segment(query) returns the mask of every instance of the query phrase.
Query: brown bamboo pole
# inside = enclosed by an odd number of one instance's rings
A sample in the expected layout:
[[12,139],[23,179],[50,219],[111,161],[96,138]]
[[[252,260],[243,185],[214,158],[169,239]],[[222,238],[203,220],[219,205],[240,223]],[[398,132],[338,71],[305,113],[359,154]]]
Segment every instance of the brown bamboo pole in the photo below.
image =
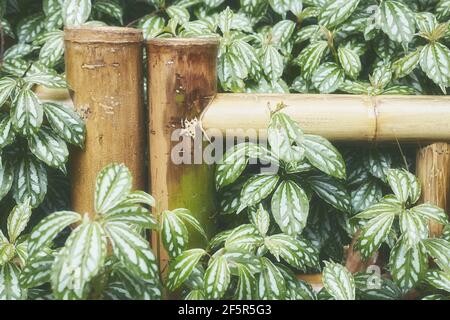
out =
[[377,141],[384,142],[421,142],[450,141],[450,96],[384,96],[376,97],[349,95],[278,94],[218,94],[202,116],[202,125],[204,129],[217,129],[223,132],[236,132],[236,136],[240,137],[248,128],[258,131],[260,136],[265,136],[270,117],[270,109],[274,109],[278,103],[286,104],[285,112],[298,122],[306,133],[320,135],[332,141],[359,142]]
[[[150,126],[149,130],[151,191],[157,200],[156,214],[168,209],[174,209],[180,207],[190,209],[194,216],[198,218],[207,231],[211,231],[211,217],[216,211],[214,179],[214,167],[204,164],[175,164],[171,158],[171,154],[175,147],[186,133],[178,132],[182,127],[182,122],[198,119],[200,115],[216,93],[217,87],[216,63],[218,47],[218,41],[214,38],[202,38],[200,39],[158,39],[150,40],[147,44],[148,72],[148,95],[150,103]],[[166,271],[168,257],[161,244],[159,235],[153,234],[153,245],[158,248],[162,271]],[[189,156],[191,160],[195,157],[193,144],[189,145],[191,141],[202,138],[197,129],[195,138],[188,136],[183,149],[183,154]],[[198,242],[200,238],[192,239],[197,233],[190,233],[190,246]]]
[[[430,203],[442,208],[448,213],[450,209],[450,144],[446,143],[435,143],[419,149],[417,152],[416,167],[416,174],[422,185],[422,194],[419,202],[424,203]],[[435,221],[429,221],[430,236],[435,237],[439,237],[442,232],[443,226]]]
[[142,80],[142,43],[143,39],[141,31],[129,28],[105,27],[98,28],[80,27],[65,30],[66,64],[67,79],[76,110],[86,122],[87,133],[84,151],[73,150],[70,170],[72,183],[71,198],[74,211],[93,213],[95,179],[98,173],[104,166],[112,162],[125,163],[133,175],[133,187],[137,189],[145,189],[146,179],[144,160],[144,154],[145,140]]

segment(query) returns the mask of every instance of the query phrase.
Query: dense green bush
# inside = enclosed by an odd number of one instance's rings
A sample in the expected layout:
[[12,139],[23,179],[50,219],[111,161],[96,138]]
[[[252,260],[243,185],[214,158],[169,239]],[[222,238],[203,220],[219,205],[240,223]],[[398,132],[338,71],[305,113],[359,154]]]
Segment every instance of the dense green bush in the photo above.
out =
[[[186,221],[203,233],[197,222],[183,209],[163,213],[163,221],[148,221],[148,210],[136,205],[117,213],[120,226],[107,227],[113,214],[102,209],[94,220],[63,210],[69,208],[65,164],[69,155],[66,143],[83,146],[85,131],[81,118],[73,111],[52,103],[41,103],[33,91],[36,85],[65,88],[63,27],[78,25],[118,25],[142,28],[145,38],[215,36],[220,38],[218,65],[220,90],[230,92],[274,92],[380,94],[446,94],[450,83],[450,0],[179,0],[0,0],[2,66],[0,76],[0,226],[10,238],[0,233],[0,252],[1,278],[16,285],[6,290],[0,286],[0,298],[159,298],[163,286],[173,289],[182,287],[186,298],[351,299],[400,298],[413,287],[432,298],[443,298],[450,289],[449,226],[441,239],[428,239],[427,220],[432,219],[448,224],[443,211],[431,206],[414,206],[420,192],[420,185],[408,171],[415,165],[406,148],[337,148],[322,138],[303,134],[300,128],[280,111],[274,112],[269,130],[269,148],[247,142],[228,151],[216,174],[221,214],[215,217],[222,230],[205,248],[188,249]],[[381,272],[390,274],[393,280],[381,280],[378,290],[366,287],[373,275],[365,273],[352,275],[339,264],[345,260],[345,249],[359,228],[362,233],[356,246],[366,258],[376,251],[390,263]],[[141,229],[151,228],[161,224],[163,240],[172,260],[167,281],[161,283]],[[146,256],[145,265],[154,272],[144,272],[128,261],[114,239],[125,233],[135,238],[137,256]],[[41,255],[33,255],[33,234],[52,221],[57,223],[59,215],[62,221],[51,237],[62,231],[54,247],[46,240]],[[85,270],[82,277],[64,272],[80,263],[67,253],[83,246],[82,257],[93,259],[95,268]],[[324,274],[325,289],[317,294],[304,282],[296,280],[295,273],[320,273]],[[279,171],[271,174],[260,174],[261,162],[276,162]],[[92,246],[78,238],[85,233],[92,234],[98,246]],[[113,242],[113,254],[105,257],[104,241]],[[437,267],[427,271],[428,255],[436,261]],[[65,227],[77,220],[81,225],[71,232]],[[28,231],[38,224],[30,236],[19,236],[27,225]],[[260,165],[248,165],[249,159],[260,160]],[[10,218],[4,215],[13,208]]]

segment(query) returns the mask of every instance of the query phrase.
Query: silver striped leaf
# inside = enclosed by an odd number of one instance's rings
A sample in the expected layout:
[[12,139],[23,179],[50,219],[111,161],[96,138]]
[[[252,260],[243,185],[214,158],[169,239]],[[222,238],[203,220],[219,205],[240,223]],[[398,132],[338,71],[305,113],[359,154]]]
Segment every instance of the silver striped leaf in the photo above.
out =
[[355,285],[355,281],[351,273],[343,266],[339,264],[325,261],[325,266],[322,273],[322,280],[325,288],[330,295],[336,300],[355,300],[355,292],[356,290]]
[[202,249],[191,249],[185,251],[174,260],[170,263],[169,268],[167,286],[170,290],[175,290],[185,282],[192,273],[194,269],[197,265],[202,257],[206,254],[206,251]]
[[240,212],[247,207],[255,205],[259,203],[270,195],[277,185],[279,180],[279,175],[274,175],[260,174],[251,177],[244,185],[241,191],[240,205],[236,213]]
[[83,223],[73,230],[60,252],[56,255],[51,274],[51,282],[54,295],[56,299],[81,299],[86,298],[87,285],[93,277],[95,277],[103,266],[107,252],[107,242],[104,230],[101,225],[97,222],[84,221]]
[[365,210],[375,203],[380,200],[383,194],[382,186],[376,179],[370,178],[351,192],[351,202],[352,208],[354,213],[359,213]]
[[19,160],[15,165],[15,180],[13,184],[13,196],[16,202],[19,203],[23,202],[30,197],[30,205],[34,208],[41,204],[44,199],[47,192],[47,172],[44,165],[30,156],[31,157],[19,159]]
[[302,51],[300,55],[298,56],[297,61],[301,68],[301,71],[305,78],[306,79],[310,79],[319,66],[322,59],[326,53],[328,48],[328,43],[325,41],[317,41],[312,43],[304,49]]
[[158,267],[156,262],[156,258],[151,250],[147,241],[142,238],[139,234],[134,231],[126,224],[117,222],[105,223],[104,227],[111,242],[112,243],[113,253],[124,265],[127,268],[137,276],[138,276],[145,280],[153,280],[158,278]]
[[358,55],[354,50],[347,48],[343,47],[339,47],[338,52],[338,57],[342,68],[347,75],[352,78],[355,79],[357,78],[362,68],[360,57]]
[[288,163],[295,162],[299,162],[303,160],[305,151],[301,146],[304,140],[304,135],[298,123],[294,121],[287,115],[281,112],[276,112],[271,118],[268,129],[268,141],[271,147],[271,151],[275,157]]
[[393,222],[396,215],[396,213],[391,211],[382,212],[375,217],[368,221],[362,228],[361,233],[356,244],[356,247],[360,252],[363,258],[369,258],[381,245],[387,238]]
[[208,267],[205,272],[204,279],[204,289],[205,295],[207,299],[212,299],[216,300],[222,298],[226,292],[229,286],[231,278],[230,270],[228,266],[228,262],[224,256],[217,256],[210,261]]
[[14,244],[28,224],[32,213],[30,203],[30,199],[28,199],[24,202],[19,204],[14,207],[9,215],[7,219],[7,228],[8,232],[9,240],[12,244]]
[[0,116],[0,150],[9,145],[13,143],[15,139],[15,133],[13,129],[12,122],[12,121],[8,114],[4,114]]
[[22,288],[19,281],[20,269],[13,263],[7,263],[0,267],[0,300],[22,300],[26,298],[26,289]]
[[409,210],[413,212],[418,215],[422,216],[423,218],[433,220],[438,222],[444,225],[448,223],[448,217],[444,210],[443,209],[431,204],[427,203],[426,203],[414,207]]
[[217,164],[215,174],[215,181],[216,189],[219,190],[224,187],[231,184],[237,180],[247,166],[248,162],[247,151],[248,153],[248,144],[242,143],[228,149],[222,159],[221,163]]
[[51,278],[51,273],[52,267],[54,260],[54,256],[51,254],[42,254],[28,261],[20,275],[20,282],[23,287],[27,288],[31,288],[39,286],[50,282]]
[[120,222],[125,223],[131,226],[138,226],[147,229],[157,229],[160,227],[150,211],[138,205],[129,204],[125,204],[121,203],[120,205],[110,210],[104,218],[104,222]]
[[269,229],[270,225],[270,216],[268,212],[263,206],[264,205],[260,204],[256,210],[250,210],[250,214],[249,218],[252,223],[263,237],[266,235]]
[[263,239],[254,225],[250,224],[244,224],[232,230],[232,231],[227,237],[224,245],[227,250],[231,250],[240,249],[250,251],[263,243]]
[[382,30],[387,34],[392,41],[403,43],[407,43],[411,42],[414,36],[415,32],[415,24],[414,15],[412,11],[407,6],[402,3],[398,1],[387,0],[382,2],[380,6],[380,21]]
[[100,214],[104,214],[115,207],[127,198],[127,197],[131,191],[132,183],[132,177],[128,168],[123,164],[117,164],[113,163],[104,167],[97,177],[95,195],[95,211]]
[[30,151],[40,160],[46,164],[50,167],[56,168],[60,168],[64,166],[68,159],[69,153],[66,143],[50,129],[46,127],[42,127],[37,133],[27,138]]
[[428,253],[434,260],[439,267],[446,272],[450,273],[450,242],[443,239],[435,238],[431,239],[427,239],[423,241]]
[[91,13],[92,5],[91,0],[64,0],[62,7],[62,11],[63,15],[64,23],[65,26],[79,26],[85,23],[88,19]]
[[394,215],[398,215],[403,211],[402,203],[398,201],[398,199],[391,195],[389,195],[384,197],[378,202],[371,205],[363,211],[356,215],[355,218],[362,219],[370,219],[375,218],[384,213],[388,212]]
[[345,213],[350,213],[352,209],[350,196],[347,191],[345,186],[341,182],[337,180],[332,177],[322,174],[314,174],[306,176],[308,183],[311,188],[321,199],[325,201],[331,205],[335,208]]
[[51,67],[55,66],[64,56],[64,32],[60,31],[53,31],[51,35],[47,39],[46,43],[42,47],[39,53],[39,61],[45,65]]
[[421,53],[421,49],[416,49],[416,50],[412,52],[401,58],[393,63],[392,67],[394,74],[396,78],[401,78],[406,76],[410,74],[419,64]]
[[10,98],[17,85],[17,81],[15,79],[8,77],[4,77],[0,79],[0,107]]
[[444,271],[431,270],[426,273],[425,277],[425,281],[434,287],[438,289],[450,292],[450,273],[445,271]]
[[2,159],[0,157],[0,201],[7,195],[11,188],[13,184],[14,179],[14,175],[10,164],[8,163],[4,164],[2,163]]
[[404,170],[396,169],[392,169],[388,171],[387,177],[387,181],[392,190],[399,201],[403,203],[406,203],[409,197],[410,191],[410,179],[408,173]]
[[360,0],[336,0],[334,1],[328,1],[322,9],[319,15],[319,24],[328,28],[328,29],[333,28],[337,26],[348,19],[356,9],[359,4]]
[[323,172],[329,175],[339,179],[346,179],[346,174],[345,163],[342,156],[336,148],[327,140],[319,136],[313,135],[306,135],[302,145],[305,149],[305,153],[306,157],[311,164],[318,169]]
[[185,223],[187,223],[192,227],[198,232],[199,232],[202,237],[206,240],[208,239],[207,235],[205,231],[198,220],[196,219],[190,210],[183,208],[179,208],[172,210],[172,214],[173,213]]
[[282,231],[290,235],[295,236],[301,233],[306,224],[309,211],[309,201],[305,191],[301,188],[293,181],[289,180],[282,182],[277,189],[274,194],[271,201],[271,208],[274,219]]
[[443,92],[446,93],[445,87],[450,86],[450,50],[444,45],[440,43],[437,42],[426,45],[421,51],[420,64],[422,69],[433,82],[440,86]]
[[113,18],[122,24],[123,24],[123,10],[119,3],[105,0],[99,0],[101,1],[96,1],[93,6],[93,10]]
[[80,147],[84,147],[84,141],[86,132],[85,125],[83,121],[79,115],[73,110],[65,106],[59,104],[51,103],[44,103],[43,105],[45,114],[53,130],[62,138],[69,143],[76,145]]
[[24,136],[30,136],[36,133],[39,129],[42,123],[43,119],[43,109],[35,93],[29,89],[21,89],[18,93],[12,106],[11,115],[12,122],[17,132]]
[[391,252],[389,261],[390,271],[393,278],[397,285],[403,289],[406,290],[413,288],[424,275],[426,271],[428,262],[425,246],[420,242],[413,246],[409,246],[405,240],[401,238]]
[[143,34],[145,39],[148,40],[156,37],[162,33],[164,29],[165,25],[165,20],[161,17],[148,15],[148,16],[143,17],[138,23],[138,27],[143,30]]
[[3,265],[9,261],[13,259],[16,253],[15,246],[7,241],[4,241],[0,242],[0,266]]
[[312,78],[312,82],[315,87],[319,92],[324,94],[331,93],[337,90],[342,84],[345,78],[343,70],[335,63],[330,62],[326,62],[319,67],[315,72]]
[[429,234],[428,221],[421,216],[409,210],[403,210],[399,217],[399,221],[400,229],[404,237],[404,241],[410,246],[414,246],[420,241],[428,238]]
[[30,235],[28,245],[28,253],[31,258],[36,255],[51,243],[56,236],[67,227],[77,222],[81,221],[81,217],[78,213],[70,211],[61,211],[50,214],[39,222],[33,229]]
[[261,258],[262,270],[259,275],[258,280],[258,293],[259,299],[264,300],[281,300],[285,299],[287,293],[287,289],[286,282],[282,274],[279,270],[269,259],[263,257]]
[[238,270],[238,276],[239,278],[234,297],[238,300],[251,300],[255,298],[256,284],[256,278],[245,265],[239,265]]
[[174,258],[178,256],[186,249],[188,242],[188,237],[189,235],[185,225],[181,219],[177,215],[171,211],[166,210],[162,214],[162,221],[161,236],[163,244],[168,253],[170,257]]

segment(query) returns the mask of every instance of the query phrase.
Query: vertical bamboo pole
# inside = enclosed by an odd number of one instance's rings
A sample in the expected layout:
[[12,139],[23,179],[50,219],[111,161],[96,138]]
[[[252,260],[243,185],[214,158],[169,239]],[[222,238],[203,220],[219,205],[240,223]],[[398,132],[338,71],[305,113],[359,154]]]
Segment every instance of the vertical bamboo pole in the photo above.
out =
[[65,30],[66,64],[67,78],[76,110],[86,122],[87,133],[84,151],[73,151],[70,170],[72,182],[71,198],[73,207],[75,211],[93,213],[94,192],[96,176],[103,167],[111,162],[124,163],[130,170],[133,175],[133,187],[139,189],[145,188],[146,177],[144,164],[145,140],[142,80],[142,32],[129,28],[105,27],[96,28],[80,27]]
[[[448,213],[450,209],[449,193],[450,191],[450,144],[446,143],[435,143],[419,149],[417,153],[416,166],[416,174],[420,181],[422,186],[422,194],[419,201],[422,203],[431,203],[444,209]],[[430,229],[430,235],[433,237],[438,237],[442,232],[443,226],[434,221],[430,221],[429,227]]]
[[[157,201],[156,213],[181,207],[189,209],[207,231],[211,231],[211,217],[216,211],[216,206],[214,180],[214,168],[208,165],[195,163],[189,164],[175,164],[171,157],[173,149],[182,139],[183,134],[179,132],[185,120],[190,121],[197,119],[216,93],[217,87],[216,63],[218,48],[218,41],[214,38],[200,38],[198,39],[158,39],[150,40],[147,44],[148,74],[148,95],[150,103],[150,126],[149,130],[151,190]],[[168,256],[161,244],[160,236],[154,233],[152,242],[157,248],[162,271],[167,271]],[[196,136],[183,145],[182,153],[193,161],[199,157],[194,155],[194,144],[189,142],[200,138]],[[196,233],[190,233],[190,246],[200,241]]]

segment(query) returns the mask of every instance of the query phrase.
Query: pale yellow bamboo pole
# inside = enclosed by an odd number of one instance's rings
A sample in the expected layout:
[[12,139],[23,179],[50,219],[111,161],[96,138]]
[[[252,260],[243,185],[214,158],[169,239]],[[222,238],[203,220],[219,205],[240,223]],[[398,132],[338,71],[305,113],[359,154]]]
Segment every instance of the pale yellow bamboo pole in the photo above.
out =
[[71,193],[72,207],[78,212],[83,212],[93,213],[95,183],[98,172],[106,165],[112,162],[124,163],[130,170],[133,175],[133,187],[137,189],[145,189],[146,179],[144,161],[145,149],[145,139],[142,79],[142,45],[143,37],[141,31],[129,28],[105,27],[96,28],[84,27],[65,29],[65,55],[67,80],[72,92],[75,108],[85,121],[87,130],[85,150],[81,151],[73,150],[70,168],[72,189]]
[[[195,138],[190,136],[187,130],[184,135],[180,132],[186,121],[193,124],[192,129],[195,129],[195,122],[217,92],[217,80],[216,67],[218,47],[218,40],[214,38],[202,39],[158,39],[150,40],[147,44],[148,74],[148,95],[150,103],[149,119],[150,123],[149,132],[151,190],[157,201],[155,213],[159,214],[164,210],[171,210],[177,208],[188,208],[207,231],[211,231],[211,218],[216,212],[214,177],[214,167],[204,164],[194,163],[194,143],[185,145],[182,151],[184,155],[190,156],[191,164],[186,163],[178,164],[173,161],[172,154],[174,147],[182,141],[193,142]],[[162,245],[159,235],[154,232],[152,244],[158,248],[161,268],[166,273],[168,256]],[[190,245],[195,244],[199,245],[199,236],[192,232],[190,236]],[[201,132],[196,132],[196,137],[201,139]]]
[[[284,103],[287,107],[283,110],[299,123],[301,127],[306,133],[320,135],[332,141],[359,142],[378,141],[421,142],[450,141],[450,97],[444,96],[390,96],[376,97],[349,95],[272,94],[218,94],[204,113],[202,119],[202,125],[204,129],[218,129],[222,132],[254,129],[264,136],[270,119],[270,110],[280,103]],[[246,133],[242,131],[237,136]]]
[[[446,143],[435,143],[419,149],[417,152],[416,167],[416,174],[421,182],[422,188],[422,194],[419,201],[422,203],[430,203],[442,208],[448,213],[450,209],[450,144]],[[435,221],[430,221],[429,223],[430,233],[432,237],[439,237],[442,232],[443,226]]]

